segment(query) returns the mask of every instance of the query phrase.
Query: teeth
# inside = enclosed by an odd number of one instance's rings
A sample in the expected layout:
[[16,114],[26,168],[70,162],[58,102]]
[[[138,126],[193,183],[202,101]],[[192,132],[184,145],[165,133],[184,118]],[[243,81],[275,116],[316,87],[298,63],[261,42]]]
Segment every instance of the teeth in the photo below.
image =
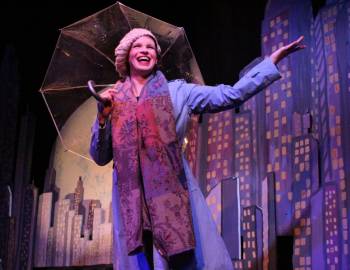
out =
[[139,56],[138,61],[148,61],[151,60],[147,57],[140,57]]

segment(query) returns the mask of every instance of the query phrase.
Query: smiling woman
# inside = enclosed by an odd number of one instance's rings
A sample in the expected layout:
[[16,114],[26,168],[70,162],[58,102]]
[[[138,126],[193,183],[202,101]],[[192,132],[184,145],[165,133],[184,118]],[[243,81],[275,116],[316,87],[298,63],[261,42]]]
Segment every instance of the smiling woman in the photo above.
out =
[[[154,69],[158,59],[156,48],[156,45],[154,39],[148,36],[142,36],[135,41],[132,46],[129,53],[129,62],[130,76],[135,78],[138,77],[147,78]],[[136,95],[139,96],[141,90],[138,86]]]
[[293,52],[304,48],[301,37],[297,40],[280,48],[254,67],[234,85],[206,86],[187,82],[181,78],[173,81],[168,81],[165,76],[156,66],[161,50],[153,33],[144,28],[134,28],[123,37],[115,50],[116,60],[116,68],[121,77],[112,88],[103,93],[103,98],[111,101],[98,104],[97,119],[92,129],[90,153],[97,165],[104,165],[114,160],[114,174],[113,197],[115,237],[119,249],[116,249],[119,263],[130,269],[127,265],[134,263],[133,269],[148,269],[142,266],[147,265],[146,256],[152,266],[152,255],[147,254],[155,245],[157,257],[168,263],[171,269],[187,270],[192,269],[232,269],[232,263],[225,245],[216,228],[203,196],[196,183],[181,148],[187,124],[189,123],[191,114],[218,112],[237,107],[279,78],[280,75],[275,65],[286,56]]

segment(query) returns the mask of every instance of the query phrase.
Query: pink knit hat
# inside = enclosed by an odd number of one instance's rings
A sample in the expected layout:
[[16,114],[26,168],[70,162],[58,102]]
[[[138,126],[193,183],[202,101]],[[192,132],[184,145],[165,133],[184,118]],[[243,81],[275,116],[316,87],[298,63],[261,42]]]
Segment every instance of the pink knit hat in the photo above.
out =
[[131,30],[120,40],[120,41],[118,46],[116,47],[115,52],[115,63],[116,69],[119,74],[122,78],[126,77],[128,74],[128,57],[130,49],[134,41],[143,36],[148,36],[152,38],[155,42],[157,48],[157,52],[159,56],[161,52],[161,49],[156,38],[153,33],[146,29],[142,28],[135,28]]

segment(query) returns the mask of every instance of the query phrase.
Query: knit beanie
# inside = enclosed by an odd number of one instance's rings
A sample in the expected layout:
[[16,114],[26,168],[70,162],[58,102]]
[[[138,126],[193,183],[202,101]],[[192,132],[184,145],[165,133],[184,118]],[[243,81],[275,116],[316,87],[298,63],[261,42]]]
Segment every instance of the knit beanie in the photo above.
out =
[[128,58],[129,52],[133,43],[134,42],[139,38],[143,36],[148,36],[152,38],[155,42],[157,49],[157,54],[160,55],[161,51],[161,49],[156,38],[153,33],[146,29],[142,28],[135,28],[131,30],[120,40],[120,41],[118,45],[115,50],[115,63],[116,69],[119,74],[122,78],[125,78],[128,74]]

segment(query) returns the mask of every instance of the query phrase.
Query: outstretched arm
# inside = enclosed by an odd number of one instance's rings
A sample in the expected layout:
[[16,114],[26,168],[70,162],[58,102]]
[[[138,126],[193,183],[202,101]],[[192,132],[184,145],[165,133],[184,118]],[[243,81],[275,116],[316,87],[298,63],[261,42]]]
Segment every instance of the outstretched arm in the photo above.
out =
[[251,69],[236,83],[232,86],[228,85],[207,86],[192,84],[184,84],[180,86],[182,94],[186,96],[185,100],[191,111],[195,113],[210,112],[217,112],[240,106],[244,102],[262,90],[281,77],[277,68],[276,64],[284,58],[292,53],[305,48],[305,45],[302,45],[303,35],[301,37],[287,45],[282,47],[277,50],[264,60]]
[[186,101],[187,105],[193,113],[216,112],[238,107],[247,100],[271,84],[271,83],[280,78],[280,74],[277,68],[272,62],[270,58],[267,58],[258,64],[246,73],[238,82],[233,85],[228,85],[222,84],[215,86],[210,86],[184,83],[179,90],[187,96]]

